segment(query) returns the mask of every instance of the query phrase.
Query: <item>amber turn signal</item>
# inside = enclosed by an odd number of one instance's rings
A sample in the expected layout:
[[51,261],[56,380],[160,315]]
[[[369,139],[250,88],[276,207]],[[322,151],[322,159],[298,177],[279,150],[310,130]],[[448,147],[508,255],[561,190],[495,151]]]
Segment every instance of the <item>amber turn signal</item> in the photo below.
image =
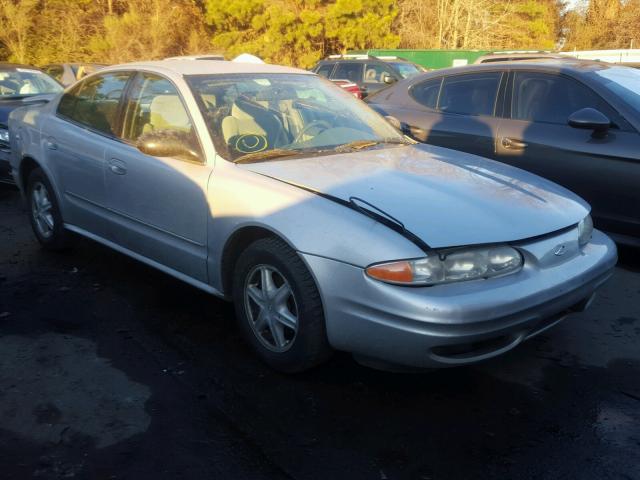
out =
[[411,265],[408,261],[400,261],[396,262],[374,265],[366,269],[367,274],[371,277],[385,282],[398,283],[411,283],[414,277]]

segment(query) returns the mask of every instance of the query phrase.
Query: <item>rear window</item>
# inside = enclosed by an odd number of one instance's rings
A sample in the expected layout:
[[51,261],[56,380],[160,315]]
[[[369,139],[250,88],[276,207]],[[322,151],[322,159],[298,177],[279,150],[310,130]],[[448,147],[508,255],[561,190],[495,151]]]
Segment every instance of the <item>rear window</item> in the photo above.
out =
[[438,78],[430,79],[419,83],[413,86],[410,90],[410,94],[414,99],[416,101],[427,108],[436,109],[439,94],[442,81],[442,77]]
[[501,72],[485,72],[487,73],[468,74],[445,77],[440,95],[439,108],[442,112],[466,115],[493,115],[501,76]]
[[116,72],[92,77],[82,82],[68,92],[64,94],[58,106],[57,113],[71,120],[103,133],[114,135],[119,103],[130,74],[122,72]]

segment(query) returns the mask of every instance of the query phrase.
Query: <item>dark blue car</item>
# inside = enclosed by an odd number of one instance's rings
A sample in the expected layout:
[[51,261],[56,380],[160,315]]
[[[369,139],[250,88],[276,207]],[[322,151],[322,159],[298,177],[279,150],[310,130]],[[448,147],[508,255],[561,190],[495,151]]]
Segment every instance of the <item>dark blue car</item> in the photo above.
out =
[[7,63],[0,63],[0,182],[12,182],[10,174],[9,163],[10,143],[8,127],[8,119],[10,112],[19,107],[42,101],[47,101],[54,95],[63,90],[62,86],[52,78],[40,70],[30,66]]

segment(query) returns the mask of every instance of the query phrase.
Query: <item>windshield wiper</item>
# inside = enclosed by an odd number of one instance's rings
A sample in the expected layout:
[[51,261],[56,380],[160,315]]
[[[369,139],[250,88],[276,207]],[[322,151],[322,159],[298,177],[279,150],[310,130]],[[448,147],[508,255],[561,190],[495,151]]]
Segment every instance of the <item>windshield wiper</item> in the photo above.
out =
[[344,144],[340,145],[334,148],[334,151],[341,152],[356,151],[375,146],[382,144],[389,144],[408,145],[409,142],[402,140],[357,140]]
[[303,152],[295,150],[283,149],[273,149],[267,150],[246,154],[233,160],[233,163],[241,164],[244,163],[251,163],[264,160],[285,157],[299,155],[303,153]]

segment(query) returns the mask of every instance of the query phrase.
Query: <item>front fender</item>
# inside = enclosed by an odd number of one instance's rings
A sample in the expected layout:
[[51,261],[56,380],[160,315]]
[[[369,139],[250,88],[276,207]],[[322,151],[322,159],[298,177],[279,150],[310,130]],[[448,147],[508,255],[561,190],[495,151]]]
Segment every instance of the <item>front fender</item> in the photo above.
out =
[[361,267],[380,261],[423,256],[424,252],[416,245],[398,233],[358,212],[302,189],[240,168],[226,161],[218,161],[209,182],[208,191],[210,214],[208,233],[209,245],[210,280],[216,289],[222,285],[220,267],[226,241],[238,230],[248,226],[256,226],[272,231],[299,252],[331,259]]

